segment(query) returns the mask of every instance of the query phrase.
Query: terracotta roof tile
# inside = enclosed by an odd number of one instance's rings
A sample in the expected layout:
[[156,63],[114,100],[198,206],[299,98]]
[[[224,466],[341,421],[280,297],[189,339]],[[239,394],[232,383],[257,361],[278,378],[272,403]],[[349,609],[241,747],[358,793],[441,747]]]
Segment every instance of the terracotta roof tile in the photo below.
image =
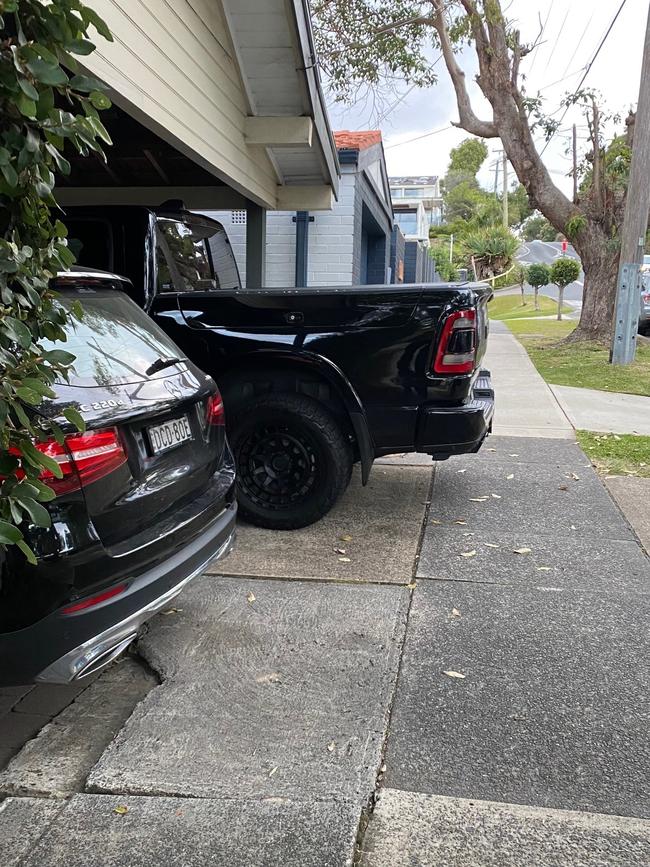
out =
[[337,149],[342,149],[363,150],[381,143],[382,139],[380,130],[359,131],[359,132],[345,130],[334,132],[334,137]]

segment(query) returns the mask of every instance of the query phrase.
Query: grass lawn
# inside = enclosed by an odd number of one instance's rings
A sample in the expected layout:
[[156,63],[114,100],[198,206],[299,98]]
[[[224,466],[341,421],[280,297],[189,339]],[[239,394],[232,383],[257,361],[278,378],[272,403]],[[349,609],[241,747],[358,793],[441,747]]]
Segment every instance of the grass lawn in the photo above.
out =
[[547,383],[650,396],[650,345],[645,344],[638,346],[636,360],[632,365],[614,366],[609,364],[609,352],[607,348],[588,344],[562,345],[557,342],[575,328],[575,322],[566,320],[510,320],[507,324],[512,333],[521,341],[539,372]]
[[[528,294],[524,296],[526,304],[522,307],[521,294],[515,295],[496,295],[489,303],[488,309],[490,318],[497,320],[507,320],[528,317],[536,317],[552,315],[557,313],[557,301],[544,295],[539,294],[539,302],[540,310],[536,311],[534,307],[534,294]],[[563,305],[563,313],[571,312],[571,307]]]
[[588,431],[578,430],[577,437],[580,445],[600,473],[606,475],[636,475],[644,477],[650,477],[650,436],[606,434],[600,434]]

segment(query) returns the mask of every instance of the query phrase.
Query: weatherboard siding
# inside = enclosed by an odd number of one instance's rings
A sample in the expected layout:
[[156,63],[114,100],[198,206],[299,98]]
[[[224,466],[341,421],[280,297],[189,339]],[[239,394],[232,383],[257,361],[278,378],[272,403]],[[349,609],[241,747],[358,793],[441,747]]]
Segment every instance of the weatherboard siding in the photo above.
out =
[[84,64],[90,73],[105,81],[114,92],[115,102],[157,133],[236,189],[268,207],[275,207],[277,178],[271,163],[262,148],[248,148],[244,139],[244,120],[248,113],[248,105],[221,5],[217,0],[93,0],[93,7],[106,21],[114,37],[112,44],[97,35],[98,50],[84,59]]

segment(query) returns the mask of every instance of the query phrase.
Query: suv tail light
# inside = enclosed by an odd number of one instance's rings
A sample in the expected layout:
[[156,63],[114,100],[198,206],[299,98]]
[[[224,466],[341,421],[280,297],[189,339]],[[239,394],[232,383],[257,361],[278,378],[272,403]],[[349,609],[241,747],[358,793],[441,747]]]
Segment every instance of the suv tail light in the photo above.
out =
[[57,478],[48,470],[44,470],[40,477],[58,495],[80,489],[84,485],[102,478],[126,462],[126,456],[115,428],[65,436],[64,444],[59,444],[54,439],[43,442],[35,443],[36,448],[56,461],[63,472],[62,478]]
[[208,398],[206,409],[206,423],[210,425],[224,426],[225,422],[225,415],[223,401],[220,393],[218,390]]
[[107,590],[66,606],[61,609],[61,614],[68,615],[81,611],[85,611],[119,595],[127,589],[128,583],[122,583]]
[[448,315],[444,322],[434,361],[433,369],[435,373],[446,374],[455,374],[470,373],[474,369],[476,350],[476,313],[474,309],[456,311]]

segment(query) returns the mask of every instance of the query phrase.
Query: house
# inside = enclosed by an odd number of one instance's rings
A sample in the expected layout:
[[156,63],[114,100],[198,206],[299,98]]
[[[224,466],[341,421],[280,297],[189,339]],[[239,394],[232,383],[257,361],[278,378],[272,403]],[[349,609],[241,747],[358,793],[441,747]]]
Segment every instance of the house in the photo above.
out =
[[[390,253],[393,221],[388,180],[380,130],[358,132],[343,131],[334,133],[341,173],[338,200],[329,213],[288,210],[269,212],[267,219],[266,282],[268,287],[373,284],[391,283]],[[223,223],[232,244],[243,281],[247,280],[246,259],[246,213],[240,209],[203,212]]]
[[442,222],[443,210],[443,202],[441,194],[439,178],[435,176],[415,176],[403,177],[391,176],[389,179],[391,192],[391,196],[394,208],[400,208],[420,202],[424,209],[428,225],[438,225]]
[[429,245],[429,224],[427,215],[422,202],[401,202],[393,205],[394,221],[400,228],[404,234],[407,240],[421,242],[427,246]]
[[[398,177],[390,176],[389,181],[395,223],[399,228],[405,237],[403,266],[404,282],[434,282],[438,280],[433,261],[429,254],[429,227],[440,223],[442,216],[442,202],[438,178],[434,176],[410,177]],[[399,245],[399,241],[394,241],[394,247]]]
[[115,37],[112,43],[96,37],[97,50],[83,59],[85,71],[105,82],[114,107],[101,115],[115,145],[108,149],[108,162],[86,158],[74,159],[71,177],[57,185],[57,197],[61,204],[157,204],[177,198],[193,209],[237,209],[245,215],[247,241],[246,264],[249,286],[265,285],[266,210],[330,211],[338,191],[339,165],[314,56],[308,0],[183,0],[161,3],[127,3],[122,0],[93,0],[92,7],[103,17]]

